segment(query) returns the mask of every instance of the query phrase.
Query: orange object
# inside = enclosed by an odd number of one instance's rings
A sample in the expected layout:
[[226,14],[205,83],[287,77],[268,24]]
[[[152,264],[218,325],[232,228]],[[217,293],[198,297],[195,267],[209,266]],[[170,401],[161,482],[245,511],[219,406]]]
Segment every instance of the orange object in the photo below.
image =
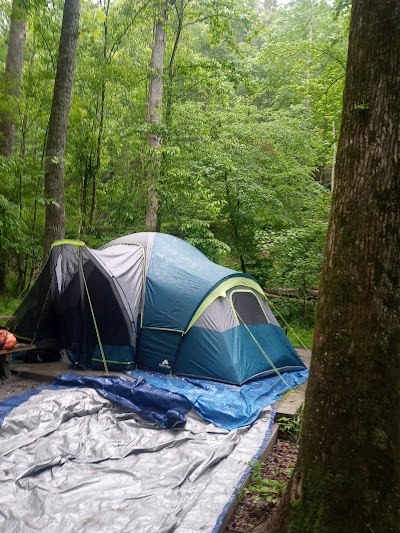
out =
[[0,329],[0,349],[9,350],[13,349],[17,343],[16,337],[10,332],[6,329]]

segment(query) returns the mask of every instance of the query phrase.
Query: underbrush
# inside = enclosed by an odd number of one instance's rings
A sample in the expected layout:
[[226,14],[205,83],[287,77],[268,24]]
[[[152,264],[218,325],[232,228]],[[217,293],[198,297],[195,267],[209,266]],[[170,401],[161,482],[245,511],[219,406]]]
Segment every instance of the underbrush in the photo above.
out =
[[12,316],[18,306],[20,302],[21,301],[17,298],[7,297],[0,297],[0,315],[5,316]]
[[299,348],[303,348],[305,347],[311,351],[313,339],[314,333],[314,328],[305,328],[296,324],[289,324],[290,327],[284,328],[287,335],[294,347]]
[[251,480],[249,486],[241,490],[239,497],[243,497],[245,495],[250,495],[255,503],[269,502],[273,504],[278,504],[286,486],[286,482],[267,478],[262,475],[265,464],[259,461],[255,461],[252,463]]
[[248,533],[273,513],[279,502],[292,473],[296,461],[298,450],[297,445],[289,440],[279,438],[271,454],[266,458],[265,463],[257,461],[251,464],[252,470],[250,483],[248,487],[242,489],[239,494],[238,501],[238,506],[227,527],[226,533]]

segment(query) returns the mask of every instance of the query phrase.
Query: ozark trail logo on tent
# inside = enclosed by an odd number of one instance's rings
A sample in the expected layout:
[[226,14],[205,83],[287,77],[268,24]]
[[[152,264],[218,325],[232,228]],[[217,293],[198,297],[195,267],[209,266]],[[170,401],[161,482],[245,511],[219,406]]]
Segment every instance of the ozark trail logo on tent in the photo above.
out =
[[158,365],[161,367],[170,369],[171,368],[168,360],[166,359],[165,359]]

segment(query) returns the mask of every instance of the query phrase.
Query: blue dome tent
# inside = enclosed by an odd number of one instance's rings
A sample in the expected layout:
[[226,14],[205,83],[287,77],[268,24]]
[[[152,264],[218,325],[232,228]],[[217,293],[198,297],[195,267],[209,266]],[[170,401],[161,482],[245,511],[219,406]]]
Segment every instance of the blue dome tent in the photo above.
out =
[[75,368],[95,368],[119,370],[138,368],[199,378],[206,378],[239,385],[252,379],[282,372],[303,369],[304,365],[277,322],[267,303],[261,287],[252,277],[215,264],[189,243],[172,236],[158,233],[138,233],[119,238],[112,241],[99,250],[90,249],[80,241],[58,241],[54,243],[49,258],[37,280],[16,312],[15,332],[19,337],[35,341],[53,338],[58,350],[64,349]]

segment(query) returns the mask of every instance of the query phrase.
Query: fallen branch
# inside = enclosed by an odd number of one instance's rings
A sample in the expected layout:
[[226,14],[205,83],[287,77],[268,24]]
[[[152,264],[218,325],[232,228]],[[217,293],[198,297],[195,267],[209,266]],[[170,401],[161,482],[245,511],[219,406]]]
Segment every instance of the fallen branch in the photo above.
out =
[[285,297],[291,299],[301,299],[303,300],[307,298],[311,298],[315,301],[318,297],[318,289],[312,289],[304,291],[298,289],[282,288],[265,288],[264,291],[267,296],[274,297]]

